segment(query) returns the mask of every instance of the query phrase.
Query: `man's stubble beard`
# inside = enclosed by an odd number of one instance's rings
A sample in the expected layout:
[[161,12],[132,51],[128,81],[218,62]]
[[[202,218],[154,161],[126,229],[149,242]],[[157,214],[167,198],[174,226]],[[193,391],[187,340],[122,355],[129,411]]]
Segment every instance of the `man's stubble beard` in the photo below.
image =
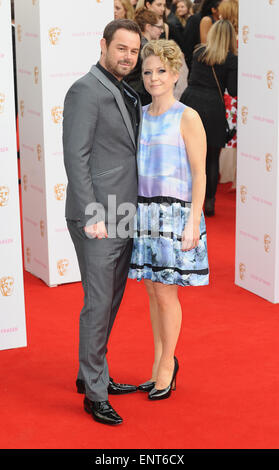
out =
[[111,64],[110,60],[107,57],[105,60],[105,66],[107,70],[119,80],[121,80],[126,76],[132,71],[134,67],[129,68],[126,73],[121,73],[119,69]]

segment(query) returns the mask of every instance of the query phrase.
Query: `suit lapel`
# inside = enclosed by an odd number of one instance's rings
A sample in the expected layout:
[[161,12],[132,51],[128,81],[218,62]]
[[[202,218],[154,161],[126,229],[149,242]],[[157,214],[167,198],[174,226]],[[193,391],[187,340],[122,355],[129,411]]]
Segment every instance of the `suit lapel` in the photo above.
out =
[[113,94],[119,108],[128,131],[132,141],[136,148],[136,145],[134,133],[129,115],[120,91],[95,65],[93,65],[90,71],[109,91]]

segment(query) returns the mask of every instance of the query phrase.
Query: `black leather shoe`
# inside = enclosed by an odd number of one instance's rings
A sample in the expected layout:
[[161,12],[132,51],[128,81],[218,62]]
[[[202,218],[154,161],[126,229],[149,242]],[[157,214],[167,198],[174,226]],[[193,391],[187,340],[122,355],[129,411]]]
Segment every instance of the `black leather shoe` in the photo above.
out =
[[126,384],[115,383],[111,377],[110,379],[108,389],[108,393],[111,394],[117,395],[121,394],[125,394],[137,391],[137,386]]
[[160,400],[168,398],[171,394],[171,391],[176,389],[176,378],[179,367],[177,358],[175,356],[174,358],[174,369],[171,381],[169,385],[169,386],[164,389],[156,389],[155,387],[149,392],[148,397],[151,400]]
[[152,381],[148,381],[141,384],[138,386],[138,390],[145,392],[149,392],[150,391],[154,388],[155,384],[156,383]]
[[[115,383],[112,378],[110,378],[108,388],[108,393],[111,394],[116,395],[125,394],[129,393],[134,392],[137,390],[137,386],[132,385]],[[78,378],[76,382],[77,392],[81,394],[85,394],[85,384],[83,380]]]
[[84,400],[84,408],[87,413],[91,414],[94,419],[99,422],[103,424],[115,425],[122,424],[123,420],[112,407],[108,401],[92,401],[85,397]]

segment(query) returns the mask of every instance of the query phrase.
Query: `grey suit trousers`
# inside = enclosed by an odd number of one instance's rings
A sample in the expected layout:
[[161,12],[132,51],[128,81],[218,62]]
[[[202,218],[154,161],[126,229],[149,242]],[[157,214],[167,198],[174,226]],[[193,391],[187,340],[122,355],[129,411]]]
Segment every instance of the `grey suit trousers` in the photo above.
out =
[[109,371],[106,356],[108,339],[118,310],[122,299],[127,279],[133,243],[131,238],[123,239],[119,238],[93,239],[88,238],[83,228],[78,226],[77,221],[67,220],[69,232],[75,247],[81,275],[81,279],[84,292],[84,305],[80,313],[79,336],[79,365],[78,378],[85,380],[86,396],[93,401],[101,401],[108,400]]

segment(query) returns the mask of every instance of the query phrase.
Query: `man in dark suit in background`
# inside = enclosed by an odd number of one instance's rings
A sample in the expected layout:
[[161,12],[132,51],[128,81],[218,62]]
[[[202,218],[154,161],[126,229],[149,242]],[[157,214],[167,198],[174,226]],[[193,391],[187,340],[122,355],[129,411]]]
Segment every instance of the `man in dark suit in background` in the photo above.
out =
[[[141,119],[141,108],[138,96],[122,79],[135,67],[140,49],[140,30],[136,23],[125,19],[113,21],[106,26],[101,43],[101,57],[99,62],[91,68],[90,72],[73,84],[66,96],[64,106],[63,136],[64,160],[68,181],[66,205],[66,217],[69,230],[77,254],[84,293],[84,304],[80,318],[79,369],[76,385],[79,393],[85,393],[84,408],[96,421],[107,424],[120,424],[122,419],[108,402],[108,393],[121,394],[136,391],[136,386],[115,383],[109,374],[106,356],[108,339],[125,289],[132,248],[132,236],[124,237],[118,233],[118,228],[123,220],[121,206],[127,205],[134,208],[125,218],[126,222],[132,222],[136,210],[137,198],[137,167],[136,159]],[[113,197],[115,211],[111,211],[109,197]],[[92,218],[93,210],[97,210],[97,216]]]

